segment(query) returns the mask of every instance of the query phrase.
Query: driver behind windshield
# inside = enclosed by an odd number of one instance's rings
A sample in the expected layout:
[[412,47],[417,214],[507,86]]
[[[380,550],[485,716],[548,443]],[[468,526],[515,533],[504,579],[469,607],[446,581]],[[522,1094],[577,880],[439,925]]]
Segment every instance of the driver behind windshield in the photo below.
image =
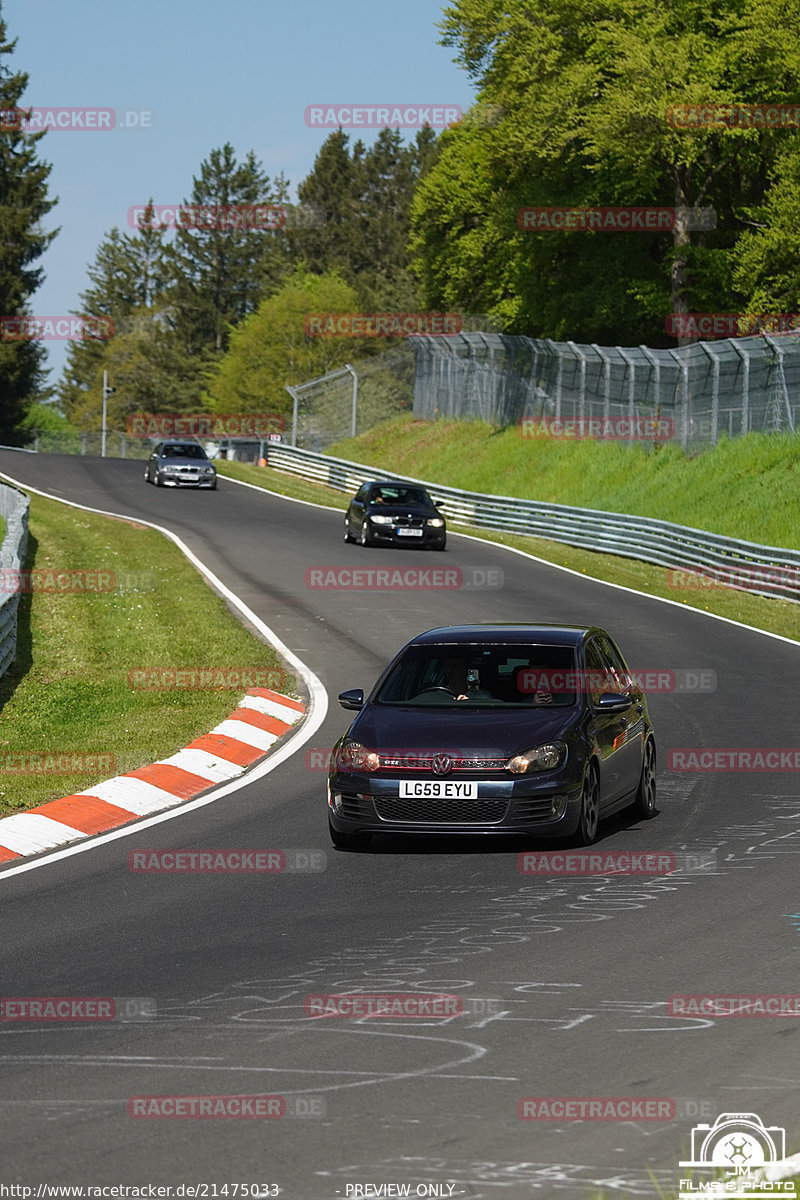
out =
[[485,688],[470,686],[468,678],[468,670],[467,659],[457,656],[450,656],[443,663],[446,685],[453,693],[454,697],[457,701],[472,700],[492,700],[493,696]]

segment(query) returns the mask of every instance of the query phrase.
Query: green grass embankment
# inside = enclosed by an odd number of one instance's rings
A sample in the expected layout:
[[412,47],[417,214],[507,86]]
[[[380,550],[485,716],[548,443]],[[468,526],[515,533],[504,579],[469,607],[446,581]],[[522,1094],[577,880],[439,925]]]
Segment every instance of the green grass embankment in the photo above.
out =
[[[757,435],[723,444],[691,460],[673,445],[648,453],[644,448],[611,443],[523,440],[514,428],[502,432],[480,423],[448,422],[425,423],[406,417],[373,428],[366,434],[331,447],[330,454],[408,476],[468,490],[655,517],[761,543],[799,548],[800,540],[797,518],[800,504],[800,443],[793,437]],[[792,638],[800,638],[800,607],[787,601],[762,599],[724,586],[692,590],[670,588],[667,570],[635,560],[588,551],[539,538],[469,528],[449,521],[450,529],[517,548],[582,574],[626,586]],[[220,473],[290,496],[313,501],[344,512],[348,498],[342,493],[277,471],[244,464],[219,462]]]
[[[35,577],[34,590],[20,596],[18,660],[0,681],[0,817],[87,788],[94,782],[167,757],[229,715],[246,689],[231,670],[264,671],[256,680],[294,695],[295,679],[282,671],[275,652],[244,628],[171,541],[142,525],[80,512],[33,495],[30,513],[30,544],[26,566],[39,571],[102,571],[104,575],[86,579],[86,590],[37,591],[52,584],[46,574]],[[173,679],[182,686],[168,690],[150,689],[158,675],[128,676],[133,671],[160,672],[169,667],[187,671],[216,667],[225,673],[209,679],[187,674]],[[63,771],[55,756],[105,755],[97,770],[81,762],[81,770]]]

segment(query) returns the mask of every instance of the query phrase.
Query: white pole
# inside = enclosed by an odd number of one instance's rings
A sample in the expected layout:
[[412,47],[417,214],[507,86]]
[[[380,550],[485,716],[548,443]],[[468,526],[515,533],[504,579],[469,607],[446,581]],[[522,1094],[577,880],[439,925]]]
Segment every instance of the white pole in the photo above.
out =
[[356,438],[357,414],[358,390],[358,376],[354,368],[349,364],[345,364],[345,369],[351,373],[353,377],[352,419],[351,422],[351,437]]
[[103,371],[103,390],[102,413],[101,450],[101,457],[106,457],[106,432],[107,400],[108,389],[107,380],[107,370]]

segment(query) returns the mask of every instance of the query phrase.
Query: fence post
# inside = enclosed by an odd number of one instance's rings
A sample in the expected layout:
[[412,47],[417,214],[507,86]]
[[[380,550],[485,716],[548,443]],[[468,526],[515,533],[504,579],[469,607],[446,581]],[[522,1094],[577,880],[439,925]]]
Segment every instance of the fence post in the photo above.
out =
[[596,344],[592,344],[592,347],[598,355],[603,364],[603,412],[604,424],[607,424],[610,417],[610,395],[611,373],[611,359],[603,352],[603,348]]
[[[586,359],[580,347],[572,341],[567,342],[574,354],[578,356],[580,364],[579,411],[577,411],[582,423],[585,416],[586,371]],[[579,427],[583,430],[583,424]]]
[[706,342],[702,341],[698,344],[705,354],[711,359],[713,366],[711,427],[711,437],[712,445],[716,445],[718,440],[719,393],[719,358],[711,350]]
[[676,363],[681,374],[682,394],[681,415],[681,444],[684,451],[687,449],[689,433],[688,426],[688,409],[689,399],[688,395],[689,391],[688,378],[688,363],[683,362],[678,356],[678,351],[674,349],[668,349],[668,352]]
[[741,434],[744,435],[749,431],[749,391],[750,357],[743,347],[737,344],[737,340],[733,338],[728,341],[734,351],[738,354],[742,361],[743,366]]
[[629,443],[632,444],[634,439],[633,435],[635,416],[635,365],[622,348],[617,345],[616,349],[627,366],[629,370],[629,379],[628,383],[629,403],[628,402],[630,432],[629,439]]
[[[774,352],[777,356],[778,364],[777,371],[784,404],[786,412],[786,420],[789,431],[795,433],[793,416],[786,381],[783,362],[784,353],[782,349],[775,343],[774,339],[766,334],[762,334],[765,340],[771,347]],[[776,405],[776,417],[779,424],[779,419]]]

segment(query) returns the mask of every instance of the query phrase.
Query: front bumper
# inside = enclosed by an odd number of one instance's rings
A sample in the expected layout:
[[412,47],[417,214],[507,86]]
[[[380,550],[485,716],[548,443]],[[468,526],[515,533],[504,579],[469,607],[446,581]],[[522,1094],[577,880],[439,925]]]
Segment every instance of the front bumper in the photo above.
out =
[[576,831],[579,822],[583,779],[566,772],[553,772],[542,778],[531,777],[478,779],[477,799],[443,800],[399,797],[398,780],[412,776],[393,775],[392,779],[338,771],[330,776],[328,783],[328,813],[332,827],[340,833],[440,835],[459,836],[466,834],[549,837],[568,837]]
[[406,548],[415,546],[434,547],[443,545],[446,540],[446,528],[430,528],[426,526],[422,528],[422,537],[400,533],[396,527],[386,526],[378,526],[369,521],[368,525],[369,537],[376,544],[399,546]]
[[162,472],[161,477],[162,485],[168,487],[200,487],[213,488],[216,482],[216,476],[167,475]]

